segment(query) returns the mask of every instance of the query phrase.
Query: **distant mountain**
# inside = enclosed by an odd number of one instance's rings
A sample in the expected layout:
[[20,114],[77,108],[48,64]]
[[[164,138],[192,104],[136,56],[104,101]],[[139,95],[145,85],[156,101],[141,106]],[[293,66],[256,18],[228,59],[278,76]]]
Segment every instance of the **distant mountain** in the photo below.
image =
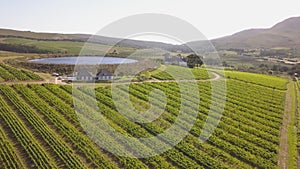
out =
[[[233,35],[220,38],[211,40],[211,42],[217,49],[240,48],[262,48],[283,47],[300,48],[300,17],[294,17],[283,21],[279,23],[268,29],[252,29],[246,30],[233,34]],[[195,42],[191,42],[187,44],[190,45],[195,46],[199,48],[203,47],[206,43],[202,41],[197,41]]]

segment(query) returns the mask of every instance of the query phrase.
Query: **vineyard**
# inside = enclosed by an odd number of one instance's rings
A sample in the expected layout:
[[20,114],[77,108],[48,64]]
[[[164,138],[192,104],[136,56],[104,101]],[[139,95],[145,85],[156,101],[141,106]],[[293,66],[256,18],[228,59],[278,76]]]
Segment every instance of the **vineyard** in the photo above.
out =
[[[189,97],[181,98],[179,85],[174,82],[135,83],[128,86],[120,85],[114,89],[117,99],[133,105],[137,110],[145,111],[151,107],[149,101],[150,99],[154,110],[165,110],[155,121],[148,123],[139,123],[131,121],[119,113],[112,97],[111,87],[101,87],[94,89],[87,87],[79,87],[78,92],[72,93],[72,86],[68,85],[41,84],[31,84],[27,85],[17,84],[11,86],[7,85],[0,85],[0,168],[112,168],[229,168],[277,168],[280,132],[283,116],[284,90],[286,81],[278,78],[273,78],[275,86],[270,86],[263,84],[260,78],[247,79],[230,74],[230,79],[226,80],[227,88],[226,94],[217,88],[214,92],[211,88],[210,82],[197,82],[200,94],[200,107],[197,103],[197,94],[192,92]],[[98,113],[91,106],[94,93],[96,97],[98,106],[107,123],[117,131],[125,135],[133,137],[151,137],[161,133],[172,126],[178,116],[182,98],[188,103],[181,128],[192,118],[192,112],[197,111],[198,116],[189,134],[173,148],[160,155],[147,158],[132,158],[119,156],[102,149],[88,137],[80,122],[86,118],[81,115],[85,112]],[[199,137],[205,124],[213,100],[217,102],[226,95],[226,106],[221,120],[211,137],[204,143],[199,143]],[[115,150],[122,149],[121,139],[104,133],[105,139],[114,145]],[[202,70],[191,70],[198,79],[208,79],[208,74]],[[160,72],[155,75],[157,79],[172,79],[164,72]],[[85,106],[76,113],[73,106],[74,101]],[[140,142],[134,142],[129,144],[138,145],[146,149],[150,145]],[[14,72],[10,68],[0,65],[2,69],[10,75]],[[129,108],[123,107],[124,111],[129,114],[133,113]],[[129,87],[129,100],[126,99],[126,87]],[[168,139],[160,140],[165,144],[171,144]],[[181,82],[183,86],[188,87],[190,82]],[[150,92],[156,89],[163,91],[164,95],[159,92]],[[221,84],[221,80],[215,81],[217,85]],[[162,104],[166,96],[166,105]],[[211,97],[212,91],[217,95]],[[150,93],[156,97],[149,98]],[[132,149],[134,153],[140,149]],[[274,87],[282,90],[274,90]]]
[[10,66],[7,65],[3,63],[0,63],[0,82],[13,81],[39,81],[43,80],[40,76],[30,71],[26,70],[19,70]]

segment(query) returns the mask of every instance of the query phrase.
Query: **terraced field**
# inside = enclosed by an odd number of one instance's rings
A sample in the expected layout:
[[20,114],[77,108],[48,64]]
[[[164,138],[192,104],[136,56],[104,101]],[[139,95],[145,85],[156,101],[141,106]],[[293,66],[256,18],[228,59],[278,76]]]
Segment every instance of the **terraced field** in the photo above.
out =
[[[126,95],[125,84],[116,89],[117,99],[131,102],[137,110],[146,110],[150,108],[149,99],[149,93],[155,89],[163,91],[167,99],[167,103],[164,108],[162,93],[156,93],[152,100],[154,109],[163,109],[164,113],[151,123],[141,123],[133,122],[119,113],[112,99],[111,87],[101,87],[94,89],[87,87],[80,87],[78,93],[72,95],[72,86],[68,85],[41,84],[32,84],[28,85],[16,84],[11,86],[5,85],[0,85],[0,146],[0,160],[1,168],[142,168],[250,168],[277,168],[280,134],[280,129],[282,124],[284,99],[285,93],[284,86],[287,81],[273,79],[280,90],[274,89],[273,86],[262,85],[260,80],[250,79],[251,83],[230,78],[226,80],[227,88],[226,94],[216,89],[216,96],[211,99],[211,92],[210,82],[197,82],[200,93],[200,107],[195,101],[196,93],[191,92],[189,97],[181,98],[180,90],[177,83],[169,82],[162,83],[156,82],[129,84],[130,100],[124,100]],[[185,112],[185,117],[191,117],[191,112],[198,111],[198,116],[189,134],[177,145],[163,154],[147,158],[131,158],[115,155],[102,149],[87,136],[79,121],[80,111],[77,115],[73,107],[74,100],[82,104],[91,102],[93,92],[95,92],[98,105],[107,122],[117,131],[128,136],[137,137],[151,137],[163,132],[172,126],[178,116],[182,98],[189,104],[188,108]],[[205,123],[213,99],[217,101],[226,95],[226,106],[221,120],[217,128],[209,139],[203,143],[199,143],[199,136]],[[105,134],[106,139],[116,144],[114,148],[118,151],[120,139]],[[88,104],[83,111],[94,112]],[[185,86],[189,86],[189,82],[181,82]],[[170,144],[168,140],[161,140],[166,144]],[[133,143],[146,147],[143,143]],[[131,151],[141,151],[136,148]],[[129,113],[130,109],[123,108]],[[223,78],[215,83],[221,82]]]

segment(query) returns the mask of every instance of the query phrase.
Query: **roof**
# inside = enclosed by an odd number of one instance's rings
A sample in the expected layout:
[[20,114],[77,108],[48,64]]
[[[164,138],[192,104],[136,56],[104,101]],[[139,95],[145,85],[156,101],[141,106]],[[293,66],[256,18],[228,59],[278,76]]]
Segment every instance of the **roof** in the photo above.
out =
[[82,71],[78,72],[77,76],[93,76],[92,73],[86,70],[80,70]]
[[106,69],[102,69],[96,74],[97,78],[99,76],[112,76],[113,74]]

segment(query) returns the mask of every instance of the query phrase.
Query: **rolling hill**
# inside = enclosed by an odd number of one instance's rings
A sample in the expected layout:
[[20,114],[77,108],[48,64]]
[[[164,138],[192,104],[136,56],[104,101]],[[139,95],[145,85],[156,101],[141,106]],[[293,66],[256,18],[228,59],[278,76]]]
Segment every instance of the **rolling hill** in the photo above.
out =
[[210,49],[210,42],[218,49],[241,48],[265,48],[284,47],[295,48],[300,49],[300,17],[292,17],[274,25],[273,27],[265,29],[251,29],[242,31],[229,36],[221,37],[223,38],[213,39],[209,41],[196,41],[181,45],[174,45],[160,42],[146,41],[127,39],[122,40],[117,38],[108,37],[102,36],[95,36],[91,39],[89,38],[93,35],[83,34],[70,34],[48,33],[39,33],[28,31],[21,31],[5,29],[0,29],[0,39],[7,38],[17,38],[33,40],[46,41],[56,41],[79,42],[85,42],[89,40],[89,42],[104,45],[109,45],[109,46],[117,44],[117,46],[129,47],[134,48],[157,48],[173,52],[173,51],[192,52],[186,45],[190,46],[197,49],[201,51],[205,50],[206,51]]
[[175,51],[179,50],[183,51],[188,50],[183,46],[185,45],[175,45],[159,42],[146,41],[127,39],[122,39],[110,37],[100,36],[94,36],[87,34],[70,34],[48,33],[40,33],[28,31],[22,31],[6,29],[0,29],[0,38],[21,38],[33,40],[50,41],[64,41],[79,42],[83,42],[90,41],[88,42],[99,44],[112,46],[113,45],[121,46],[125,47],[138,48],[157,48],[166,50],[171,51]]
[[[264,48],[283,47],[296,48],[300,48],[300,17],[294,17],[285,20],[279,23],[270,28],[264,29],[251,29],[242,31],[229,36],[211,40],[212,44],[218,49],[239,48]],[[192,42],[187,44],[198,47],[205,47],[206,42],[201,41]]]

